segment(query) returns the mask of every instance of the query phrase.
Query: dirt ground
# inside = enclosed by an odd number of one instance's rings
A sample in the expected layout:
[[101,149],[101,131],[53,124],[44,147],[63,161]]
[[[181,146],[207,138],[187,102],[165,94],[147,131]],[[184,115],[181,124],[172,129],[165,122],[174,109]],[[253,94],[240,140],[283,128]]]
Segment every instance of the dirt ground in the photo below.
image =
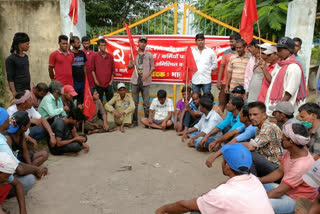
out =
[[[113,214],[151,214],[162,204],[182,199],[190,199],[198,196],[210,190],[226,179],[221,170],[221,158],[217,160],[213,167],[209,170],[205,165],[205,161],[209,154],[197,152],[196,150],[187,147],[186,143],[181,143],[180,138],[172,130],[164,132],[157,130],[149,130],[142,127],[138,127],[131,129],[127,129],[125,134],[118,132],[90,135],[88,142],[91,149],[88,154],[81,152],[77,157],[63,156],[51,156],[45,164],[49,169],[49,175],[36,182],[35,187],[26,195],[26,200],[28,213],[37,214]],[[12,198],[4,203],[4,207],[9,210],[11,214],[19,213],[16,199]]]

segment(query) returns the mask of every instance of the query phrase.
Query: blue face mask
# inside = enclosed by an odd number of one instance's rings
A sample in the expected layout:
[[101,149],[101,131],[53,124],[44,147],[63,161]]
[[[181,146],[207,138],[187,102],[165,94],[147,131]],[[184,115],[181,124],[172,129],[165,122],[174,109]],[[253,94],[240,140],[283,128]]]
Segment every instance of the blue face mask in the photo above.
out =
[[307,128],[307,129],[311,129],[312,127],[312,123],[311,123],[307,121],[301,121],[299,122]]

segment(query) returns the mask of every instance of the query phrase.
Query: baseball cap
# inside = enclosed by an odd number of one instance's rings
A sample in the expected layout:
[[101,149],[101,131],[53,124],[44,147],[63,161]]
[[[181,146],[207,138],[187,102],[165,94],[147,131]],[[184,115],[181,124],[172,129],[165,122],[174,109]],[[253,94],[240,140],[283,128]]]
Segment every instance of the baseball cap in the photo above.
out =
[[65,92],[73,96],[77,96],[78,94],[77,93],[71,85],[66,85],[63,87],[64,91]]
[[18,164],[17,160],[11,155],[5,152],[0,152],[0,172],[11,174],[15,173],[16,167],[17,169]]
[[267,55],[272,54],[277,52],[277,47],[272,45],[268,47],[267,48],[267,49],[261,52]]
[[245,90],[243,86],[241,85],[239,85],[235,87],[232,91],[232,93],[236,93],[245,94]]
[[147,43],[148,39],[144,36],[141,36],[139,39],[139,41],[145,40]]
[[262,44],[258,44],[258,48],[259,47],[263,49],[266,49],[272,45],[269,43],[264,43]]
[[294,41],[291,38],[287,37],[282,37],[279,41],[276,47],[279,48],[294,49],[295,45]]
[[7,112],[4,108],[0,107],[0,126],[4,124],[3,123],[7,120],[9,116]]
[[17,132],[18,130],[22,125],[25,121],[29,121],[30,120],[27,112],[20,111],[16,111],[13,115],[10,116],[10,125],[8,130],[6,131],[11,134],[12,134]]
[[119,89],[124,87],[125,89],[126,87],[124,83],[118,83],[117,87],[118,91]]
[[287,115],[293,115],[295,110],[294,111],[294,106],[288,101],[280,101],[280,102],[273,106],[270,106],[269,109],[270,110],[274,112],[278,111],[279,112],[283,113]]
[[[221,149],[221,151],[223,155],[225,160],[232,169],[238,172],[245,173],[249,172],[250,167],[251,169],[252,162],[252,158],[251,153],[246,147],[239,143],[235,143],[237,144],[229,145],[224,145]],[[242,167],[246,167],[247,169],[248,170],[243,170],[239,169]]]
[[320,187],[320,159],[319,159],[313,164],[312,168],[307,171],[302,177],[303,179],[309,186],[317,188],[318,187]]

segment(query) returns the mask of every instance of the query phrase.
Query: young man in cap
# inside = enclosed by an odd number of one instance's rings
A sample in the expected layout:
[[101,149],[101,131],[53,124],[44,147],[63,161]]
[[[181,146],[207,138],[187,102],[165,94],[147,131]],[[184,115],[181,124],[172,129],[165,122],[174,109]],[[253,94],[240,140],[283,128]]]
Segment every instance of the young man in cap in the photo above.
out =
[[285,124],[290,123],[299,123],[299,122],[294,116],[294,108],[292,104],[290,102],[286,101],[281,101],[274,106],[270,106],[270,110],[272,111],[272,115],[276,118],[277,122],[277,124],[281,129],[282,130]]
[[70,43],[72,47],[72,51],[74,55],[74,62],[72,65],[72,69],[73,83],[73,87],[77,93],[77,97],[76,97],[78,105],[83,103],[84,96],[85,78],[87,74],[86,68],[85,64],[87,60],[86,55],[83,51],[80,50],[81,45],[80,38],[76,36],[72,36],[70,39]]
[[311,138],[310,142],[308,146],[309,147],[309,151],[314,155],[315,159],[318,159],[320,156],[320,108],[317,104],[309,102],[299,107],[299,116],[302,124],[306,126],[309,130],[309,133]]
[[[260,59],[260,66],[264,75],[263,78],[262,82],[261,89],[258,96],[258,101],[263,102],[264,104],[268,88],[269,88],[272,77],[271,75],[276,65],[279,60],[279,58],[277,54],[277,50],[276,46],[271,45],[273,46],[268,46],[267,49],[262,52],[262,59],[261,61]],[[263,56],[265,56],[265,59],[263,59],[264,58]]]
[[221,118],[219,114],[215,112],[212,108],[213,107],[213,103],[210,97],[206,96],[202,96],[200,99],[200,111],[202,112],[202,116],[198,123],[196,124],[186,132],[185,133],[182,138],[182,142],[184,142],[186,138],[191,137],[191,138],[188,143],[189,148],[190,147],[194,147],[198,150],[206,150],[210,144],[222,135],[222,132],[218,132],[214,135],[210,136],[207,140],[205,146],[200,146],[200,143],[204,136],[205,136],[220,123],[221,123],[223,119]]
[[133,125],[138,126],[138,112],[139,96],[139,92],[141,92],[143,100],[144,117],[148,118],[149,110],[149,98],[150,100],[149,94],[150,86],[152,82],[152,73],[155,69],[154,64],[154,58],[152,54],[146,50],[147,43],[148,39],[144,36],[140,36],[138,44],[138,52],[137,56],[134,56],[135,61],[130,60],[128,65],[128,69],[134,68],[131,79],[132,87],[132,95],[135,105],[135,111],[133,117]]
[[302,40],[298,37],[294,37],[296,38],[293,38],[294,44],[295,42],[294,54],[296,59],[300,64],[302,68],[304,73],[305,81],[306,81],[307,74],[306,71],[306,64],[304,60],[301,56],[298,55],[298,53],[301,49],[302,44]]
[[267,109],[267,114],[270,118],[272,113],[269,109],[269,107],[274,105],[281,101],[289,101],[293,105],[295,109],[295,113],[297,113],[299,104],[306,99],[307,93],[305,81],[303,71],[300,64],[295,60],[294,51],[294,41],[290,38],[284,37],[280,39],[277,45],[278,53],[277,53],[280,59],[271,74],[272,78],[266,97],[265,102]]
[[237,39],[241,39],[241,37],[239,33],[233,33],[230,37],[229,39],[230,43],[230,49],[227,49],[223,54],[219,70],[218,78],[217,87],[220,91],[219,94],[219,107],[221,110],[223,112],[227,103],[227,95],[225,92],[226,83],[227,79],[228,65],[230,58],[234,53],[235,55],[236,47],[235,47]]
[[147,127],[151,129],[151,128],[160,129],[164,131],[173,125],[171,118],[173,114],[174,110],[173,103],[171,99],[167,98],[167,94],[165,90],[161,89],[157,92],[157,98],[153,99],[149,112],[149,114],[148,118],[141,118],[141,123],[143,124]]
[[196,73],[193,74],[192,79],[192,90],[195,91],[202,93],[201,92],[202,89],[204,95],[206,93],[211,93],[211,75],[213,71],[217,68],[217,59],[216,55],[212,49],[206,46],[205,45],[205,39],[204,34],[200,33],[195,36],[195,41],[197,45],[197,47],[192,50],[193,56],[198,69]]
[[115,71],[114,60],[113,56],[110,54],[106,52],[106,40],[104,39],[100,39],[97,41],[99,52],[95,53],[92,59],[92,74],[96,87],[96,89],[99,94],[101,102],[103,102],[103,98],[104,94],[106,96],[106,100],[107,102],[112,99],[113,95],[113,89],[112,85]]
[[124,83],[118,83],[117,87],[118,91],[118,94],[113,97],[110,101],[105,104],[105,108],[107,112],[107,118],[109,123],[115,123],[120,126],[120,132],[124,133],[125,132],[124,127],[126,125],[132,127],[132,118],[135,108],[135,104],[132,98],[129,94],[126,93],[126,87]]
[[61,82],[62,85],[73,85],[72,69],[72,65],[74,62],[74,56],[72,52],[68,50],[68,37],[65,35],[60,35],[58,39],[59,47],[59,49],[50,54],[49,61],[49,66],[48,68],[49,74],[51,81],[55,80]]
[[31,124],[31,122],[28,116],[28,112],[16,111],[10,118],[10,126],[5,135],[6,135],[8,145],[9,145],[19,161],[32,165],[37,166],[41,166],[48,158],[48,153],[45,151],[39,151],[34,153],[30,152],[29,151],[28,147],[26,142],[25,133],[29,128]]
[[190,200],[183,200],[170,204],[164,205],[156,210],[156,214],[175,214],[188,212],[206,214],[219,213],[223,214],[232,213],[239,213],[254,214],[258,213],[273,214],[274,212],[268,199],[268,197],[259,179],[248,172],[252,164],[252,158],[249,150],[240,144],[238,143],[233,145],[226,145],[222,147],[223,160],[222,163],[222,170],[224,175],[230,177],[227,181],[216,188],[201,196]]
[[[63,103],[64,107],[64,110],[67,112],[71,111],[69,110],[75,107],[74,98],[76,98],[78,94],[75,90],[71,85],[65,85],[61,90],[61,99]],[[77,105],[79,108],[83,105],[81,103],[79,104],[77,100]]]
[[[227,105],[228,114],[227,115],[225,119],[217,124],[212,130],[207,133],[206,134],[200,142],[200,147],[205,147],[206,144],[208,144],[208,140],[211,136],[215,135],[220,132],[226,133],[235,129],[243,125],[244,124],[240,122],[240,118],[239,113],[241,109],[244,104],[243,99],[239,97],[232,97],[229,101]],[[213,149],[211,145],[212,150],[216,151],[220,148],[221,144],[216,143]],[[214,141],[210,142],[211,143]]]
[[79,153],[82,149],[86,152],[90,151],[89,150],[89,145],[86,144],[87,138],[78,134],[75,126],[83,122],[86,118],[85,116],[79,108],[75,107],[69,111],[67,117],[62,118],[60,117],[56,118],[54,122],[51,125],[53,131],[54,131],[56,139],[56,144],[48,143],[49,151],[54,155],[62,155],[66,153]]
[[23,185],[22,184],[18,179],[13,176],[19,163],[15,160],[15,158],[10,155],[9,154],[4,152],[0,152],[0,214],[5,214],[7,213],[3,211],[1,204],[2,205],[4,201],[7,197],[9,193],[11,188],[11,184],[15,189],[17,195],[16,195],[19,206],[20,214],[25,214],[27,213],[26,208]]
[[245,41],[242,39],[238,39],[236,42],[236,51],[237,53],[231,56],[229,61],[227,79],[225,91],[227,93],[229,93],[229,89],[231,92],[236,86],[240,85],[244,85],[245,73],[246,67],[249,60],[249,56],[245,49],[247,45]]
[[39,105],[44,97],[46,96],[48,92],[48,88],[47,84],[43,83],[38,83],[36,86],[32,87],[31,94],[32,92],[33,102],[33,107],[37,110],[39,106]]
[[7,75],[7,79],[9,84],[10,89],[14,98],[18,91],[31,90],[30,85],[31,79],[29,69],[29,62],[28,57],[25,53],[29,48],[29,44],[30,40],[28,34],[21,32],[17,32],[19,33],[15,33],[12,43],[10,51],[11,55],[7,57],[5,63]]
[[7,110],[7,111],[10,116],[17,111],[23,111],[27,112],[33,126],[26,132],[28,142],[32,143],[35,147],[39,141],[48,135],[50,136],[49,139],[51,143],[55,143],[54,133],[53,133],[51,128],[47,120],[41,116],[41,114],[33,108],[32,103],[33,103],[32,98],[31,92],[29,90],[25,90],[25,91],[18,92],[14,100],[14,105],[10,106]]
[[[276,170],[269,174],[260,178],[260,181],[263,183],[275,213],[294,213],[295,206],[297,198],[306,198],[314,201],[318,194],[317,188],[311,187],[303,181],[302,176],[312,167],[314,160],[310,153],[305,147],[309,142],[310,140],[307,129],[301,124],[297,123],[289,123],[284,126],[282,134],[282,144],[284,149],[287,149],[284,153],[279,166]],[[281,184],[271,183],[279,180],[281,178]]]

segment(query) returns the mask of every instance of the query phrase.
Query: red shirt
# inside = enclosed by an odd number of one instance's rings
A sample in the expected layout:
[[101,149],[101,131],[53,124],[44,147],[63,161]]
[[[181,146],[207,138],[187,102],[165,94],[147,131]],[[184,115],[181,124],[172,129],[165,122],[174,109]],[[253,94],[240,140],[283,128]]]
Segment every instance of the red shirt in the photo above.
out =
[[95,54],[94,55],[92,59],[92,71],[95,72],[96,77],[101,87],[105,88],[109,86],[109,82],[111,81],[111,78],[115,71],[114,64],[114,59],[112,55],[108,53],[107,52],[105,57],[102,56],[100,52],[99,52]]
[[65,54],[59,50],[57,50],[50,54],[49,61],[49,66],[53,66],[54,67],[55,75],[55,80],[61,82],[63,86],[65,85],[69,85],[73,86],[72,67],[73,62],[74,64],[74,56],[72,52],[68,51],[67,55],[63,55]]
[[95,53],[95,52],[91,50],[87,50],[83,49],[81,50],[86,54],[86,58],[87,60],[85,64],[86,66],[87,77],[89,84],[90,87],[94,87],[95,85],[94,80],[92,74],[92,60],[93,56]]

